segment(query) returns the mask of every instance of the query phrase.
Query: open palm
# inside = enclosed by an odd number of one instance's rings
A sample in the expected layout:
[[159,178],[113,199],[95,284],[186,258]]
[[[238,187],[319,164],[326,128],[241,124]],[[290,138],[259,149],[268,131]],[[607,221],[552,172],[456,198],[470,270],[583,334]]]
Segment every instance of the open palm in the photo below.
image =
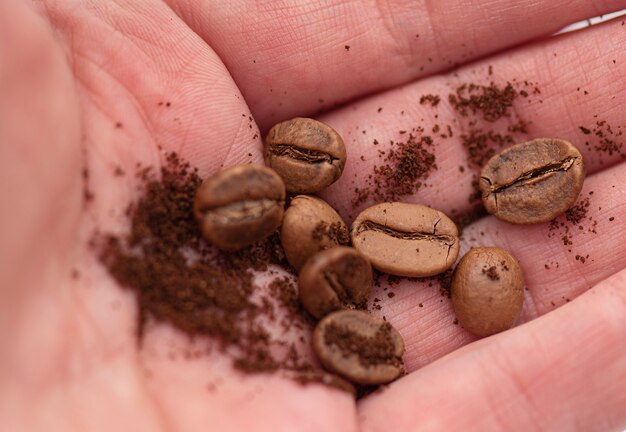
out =
[[[3,1],[0,5],[0,289],[0,416],[7,430],[320,430],[507,429],[611,430],[626,424],[626,164],[619,153],[597,155],[578,129],[602,119],[623,129],[626,104],[626,28],[620,20],[560,37],[528,43],[571,22],[625,7],[626,1],[587,1],[421,0],[337,1],[214,1],[51,0],[34,2]],[[448,94],[455,84],[529,79],[541,88],[541,97],[515,105],[516,114],[530,121],[528,137],[559,136],[577,144],[585,157],[589,174],[582,195],[592,197],[589,213],[597,232],[572,231],[573,251],[543,225],[516,228],[487,216],[467,227],[464,250],[473,245],[500,245],[518,256],[526,274],[527,291],[522,322],[547,315],[505,333],[468,345],[474,339],[456,324],[449,302],[427,283],[400,282],[391,299],[379,288],[384,314],[405,337],[408,376],[356,404],[347,394],[318,385],[302,386],[276,376],[243,376],[231,369],[229,358],[218,355],[179,358],[176,354],[190,349],[189,342],[167,326],[151,327],[140,350],[136,344],[134,299],[111,279],[88,244],[94,232],[123,232],[129,225],[123,210],[137,195],[136,164],[160,166],[164,152],[176,151],[207,175],[223,167],[262,159],[262,134],[277,121],[327,110],[322,119],[344,136],[350,157],[342,179],[323,195],[349,221],[354,187],[362,187],[378,155],[371,139],[386,143],[417,125],[429,130],[437,123],[464,126],[444,98],[437,110],[418,104],[421,94]],[[406,200],[431,205],[445,212],[468,210],[472,172],[458,168],[468,163],[458,133],[436,149],[438,167],[426,187]],[[447,74],[441,71],[490,55]]]

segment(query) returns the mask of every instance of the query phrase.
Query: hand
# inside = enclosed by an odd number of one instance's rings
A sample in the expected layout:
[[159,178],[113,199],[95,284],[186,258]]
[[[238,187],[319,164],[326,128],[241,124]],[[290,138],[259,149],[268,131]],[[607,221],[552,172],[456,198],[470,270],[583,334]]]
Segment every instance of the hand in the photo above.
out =
[[[531,42],[577,20],[626,7],[626,1],[538,1],[518,6],[504,0],[343,2],[213,1],[70,1],[0,2],[0,212],[1,416],[8,430],[369,430],[605,430],[625,427],[626,413],[626,165],[620,155],[594,152],[599,137],[582,135],[578,126],[588,127],[600,119],[624,131],[626,41],[622,19],[568,35]],[[160,165],[164,151],[176,151],[207,175],[225,166],[262,160],[261,134],[278,121],[295,116],[311,116],[338,103],[347,103],[321,117],[345,137],[350,157],[342,179],[324,195],[347,218],[354,215],[349,202],[378,159],[373,137],[383,144],[400,139],[399,130],[453,124],[456,134],[436,147],[437,167],[422,190],[407,200],[429,204],[445,212],[468,210],[472,170],[458,171],[468,160],[460,140],[464,119],[456,118],[445,97],[462,82],[505,82],[514,79],[536,82],[542,96],[515,104],[516,115],[531,121],[527,137],[557,136],[576,143],[586,159],[588,175],[581,197],[592,197],[588,216],[597,222],[596,233],[574,230],[571,247],[548,235],[547,225],[516,227],[485,217],[466,228],[464,250],[473,245],[500,245],[520,258],[528,286],[522,321],[536,320],[477,343],[457,325],[448,300],[440,296],[437,286],[401,281],[392,300],[381,289],[382,312],[405,336],[408,376],[355,404],[348,395],[319,385],[301,386],[272,375],[240,376],[225,357],[171,360],[168,355],[189,347],[186,340],[165,325],[150,330],[140,351],[136,344],[134,298],[115,284],[87,244],[94,231],[121,232],[128,226],[123,210],[136,195],[135,164]],[[418,104],[421,94],[441,93],[443,101],[437,109]],[[215,379],[222,381],[215,392],[206,389]],[[481,58],[450,73],[445,69]],[[576,255],[589,256],[583,265]]]

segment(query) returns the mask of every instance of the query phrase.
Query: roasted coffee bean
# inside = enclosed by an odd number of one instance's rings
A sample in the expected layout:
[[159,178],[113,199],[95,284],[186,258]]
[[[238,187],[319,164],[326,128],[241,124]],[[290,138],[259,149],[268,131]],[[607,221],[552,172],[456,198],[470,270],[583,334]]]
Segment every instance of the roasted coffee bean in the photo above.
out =
[[451,296],[453,307],[460,324],[468,331],[478,336],[485,337],[509,329],[516,323],[522,309],[524,294],[524,276],[517,260],[508,251],[495,247],[480,247],[471,249],[468,253],[463,256],[454,272],[451,288]]
[[545,138],[530,141],[512,146],[491,158],[481,172],[480,187],[484,205],[488,212],[500,219],[517,224],[531,224],[549,221],[563,213],[575,203],[583,185],[585,170],[582,155],[571,143],[560,139]]
[[270,130],[266,139],[265,159],[267,165],[274,169],[284,180],[287,191],[291,193],[313,193],[321,190],[333,183],[341,176],[346,160],[346,149],[343,141],[337,132],[330,127],[313,119],[303,118],[295,118],[276,125]]
[[280,226],[284,213],[285,191],[282,179],[271,169],[257,165],[242,165],[227,169],[205,180],[196,193],[194,204],[194,213],[204,237],[211,243],[221,249],[228,250],[236,250],[247,246],[272,234]]
[[298,272],[307,260],[318,252],[335,246],[348,244],[349,240],[347,227],[343,220],[331,206],[321,199],[312,196],[300,195],[293,198],[285,214],[281,231],[281,242],[288,261]]
[[366,209],[357,217],[352,226],[351,235],[353,246],[370,260],[374,267],[384,272],[395,275],[413,277],[433,276],[446,270],[452,266],[458,256],[459,248],[458,230],[455,224],[443,213],[422,205],[395,202],[379,204]]
[[404,342],[401,335],[387,322],[363,312],[354,310],[335,311],[328,315],[318,323],[313,333],[312,346],[315,353],[324,367],[328,370],[336,373],[356,383],[370,385],[387,383],[399,377],[404,371],[402,356],[404,352]]
[[371,266],[368,260],[361,254],[353,248],[342,246],[339,246],[320,252],[309,259],[300,272],[298,282],[300,301],[308,312],[318,319],[333,311],[345,308],[363,308],[367,305],[373,278]]

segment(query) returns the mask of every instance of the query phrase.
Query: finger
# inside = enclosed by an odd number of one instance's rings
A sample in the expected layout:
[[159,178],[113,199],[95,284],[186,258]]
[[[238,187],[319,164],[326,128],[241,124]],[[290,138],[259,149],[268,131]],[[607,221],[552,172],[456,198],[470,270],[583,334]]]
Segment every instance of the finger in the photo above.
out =
[[535,1],[531,4],[478,0],[414,1],[390,0],[375,2],[300,2],[291,5],[281,1],[261,2],[239,0],[234,2],[169,0],[171,6],[222,58],[242,91],[262,129],[267,129],[273,123],[289,117],[308,115],[357,97],[401,84],[420,77],[447,69],[455,65],[556,31],[567,24],[624,7],[625,1],[604,1],[591,3],[583,0],[568,2]]
[[626,425],[626,392],[626,359],[623,354],[626,350],[626,270],[602,282],[580,298],[544,317],[511,331],[468,346],[394,383],[387,390],[362,401],[358,408],[364,431],[403,430],[426,429],[449,430],[526,430],[535,429],[558,430],[619,430]]
[[[25,366],[26,350],[36,345],[41,350],[50,347],[58,339],[50,327],[37,325],[43,322],[58,324],[63,319],[53,311],[62,301],[62,290],[55,283],[72,255],[71,241],[74,237],[81,206],[80,173],[80,130],[77,99],[69,67],[62,52],[54,42],[52,31],[28,6],[17,2],[1,2],[0,7],[0,129],[0,191],[4,204],[0,206],[0,318],[0,332],[4,334],[2,362],[9,362],[10,366],[0,368],[12,380],[40,378],[44,362],[30,361],[30,368]],[[31,338],[27,342],[20,337],[27,328]],[[32,322],[21,318],[33,312]]]
[[45,4],[45,12],[59,32],[59,38],[71,54],[73,68],[84,96],[85,128],[91,131],[85,138],[88,146],[111,166],[121,160],[127,167],[139,162],[145,165],[159,165],[163,153],[177,151],[185,160],[193,160],[203,175],[233,164],[260,160],[260,141],[258,130],[240,93],[217,55],[196,36],[167,7],[156,2],[140,3],[124,0],[105,8],[98,6],[75,8],[60,0],[47,0]]
[[[626,202],[623,198],[626,194],[626,162],[588,178],[576,210],[581,215],[575,223],[563,216],[557,219],[557,225],[544,224],[529,226],[517,226],[499,221],[492,217],[483,219],[469,226],[463,234],[461,257],[470,247],[487,246],[499,246],[511,252],[519,261],[525,277],[525,299],[520,324],[547,313],[571,301],[596,284],[626,267]],[[406,343],[405,362],[409,371],[419,368],[476,339],[458,324],[449,299],[440,292],[440,283],[435,280],[421,282],[401,281],[391,288],[384,284],[376,289],[372,296],[380,299],[381,309],[373,312],[385,316],[402,334]],[[393,298],[388,298],[388,293],[393,293]]]
[[[626,27],[617,21],[526,47],[462,68],[454,74],[434,77],[366,99],[324,116],[320,120],[330,123],[343,136],[348,148],[348,160],[343,175],[324,195],[349,220],[365,207],[383,199],[399,199],[431,205],[453,216],[458,216],[474,207],[476,190],[472,183],[489,154],[502,148],[491,136],[498,135],[509,140],[505,145],[540,137],[561,137],[574,143],[583,154],[588,172],[592,173],[623,160],[626,150],[623,140],[624,128],[621,112],[626,103],[626,83],[620,77],[626,58],[626,40],[620,36]],[[405,160],[428,173],[428,177],[407,178],[404,182],[413,182],[416,192],[407,197],[376,193],[377,182],[384,183],[387,177],[373,173],[373,166],[384,166],[386,162],[380,153],[399,148],[389,142],[405,143],[409,134],[413,134],[418,142],[423,137],[431,138],[434,145],[422,147],[434,155],[437,169],[427,162]],[[507,82],[513,82],[519,93],[511,108],[502,108],[501,98],[494,103],[507,114],[499,118],[486,120],[483,111],[472,112],[468,109],[465,116],[448,101],[462,84],[488,86],[493,81],[502,94]],[[419,102],[424,95],[440,96],[441,102],[435,107]],[[509,128],[525,124],[525,133],[509,132]],[[351,204],[362,195],[367,197],[355,207]],[[471,158],[470,150],[478,154]],[[527,98],[520,94],[527,91]],[[379,188],[385,192],[384,184]]]

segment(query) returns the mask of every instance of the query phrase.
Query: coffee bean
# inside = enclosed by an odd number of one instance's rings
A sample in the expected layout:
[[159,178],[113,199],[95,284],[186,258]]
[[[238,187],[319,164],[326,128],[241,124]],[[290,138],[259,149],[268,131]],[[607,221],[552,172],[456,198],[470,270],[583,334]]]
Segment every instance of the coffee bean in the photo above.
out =
[[451,287],[451,297],[454,310],[461,325],[470,332],[478,336],[488,336],[511,328],[516,322],[520,314],[523,303],[524,276],[517,260],[508,251],[495,247],[480,247],[471,249],[468,253],[463,256],[454,272]]
[[300,301],[308,312],[319,319],[331,312],[344,308],[363,308],[367,305],[373,278],[371,266],[366,258],[353,248],[342,246],[338,246],[333,248],[320,252],[309,259],[300,272],[298,282]]
[[342,244],[348,244],[349,240],[347,226],[334,209],[323,200],[315,197],[304,195],[300,195],[293,198],[285,214],[281,231],[281,242],[288,261],[298,272],[307,260],[318,252]]
[[313,119],[303,118],[295,118],[276,125],[270,130],[266,139],[265,161],[267,165],[274,169],[283,178],[288,192],[293,193],[313,193],[321,190],[333,183],[341,176],[346,160],[346,149],[343,141],[337,132],[330,127]]
[[404,352],[404,342],[401,335],[387,322],[363,312],[354,310],[343,310],[334,312],[322,319],[317,325],[313,333],[312,346],[315,353],[324,367],[328,370],[336,373],[356,383],[369,385],[386,383],[395,379],[402,374],[404,370],[402,356]]
[[282,179],[271,169],[257,165],[242,165],[227,169],[205,180],[196,193],[194,204],[194,213],[203,235],[208,241],[223,250],[238,250],[270,235],[280,226],[284,212],[285,190]]
[[480,188],[484,205],[488,212],[500,219],[517,224],[531,224],[549,221],[563,213],[575,203],[583,185],[585,170],[582,155],[571,143],[560,139],[545,138],[530,141],[512,146],[491,158],[481,172]]
[[433,276],[446,270],[452,266],[458,256],[459,248],[458,230],[455,224],[443,213],[422,205],[395,202],[375,205],[365,210],[357,217],[352,226],[351,235],[353,246],[370,260],[374,267],[384,272],[395,275],[413,277]]

